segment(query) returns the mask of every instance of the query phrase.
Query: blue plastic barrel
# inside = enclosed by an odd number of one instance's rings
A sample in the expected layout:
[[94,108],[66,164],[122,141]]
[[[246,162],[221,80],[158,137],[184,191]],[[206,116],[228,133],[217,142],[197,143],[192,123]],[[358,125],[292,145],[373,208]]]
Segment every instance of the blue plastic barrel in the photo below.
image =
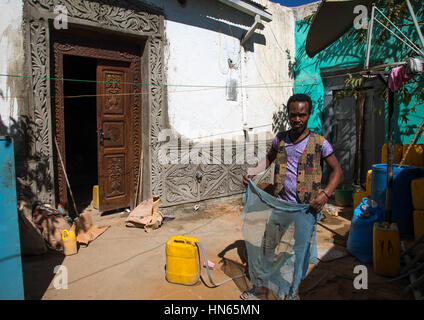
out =
[[[398,169],[398,164],[393,164],[393,171],[392,204],[392,213],[391,220],[397,224],[400,234],[407,235],[412,235],[414,231],[413,226],[413,211],[410,186],[412,180],[422,176],[423,172],[421,169],[413,166],[403,165]],[[372,176],[371,199],[377,202],[378,206],[385,211],[387,168],[387,164],[376,164],[372,166]]]
[[355,208],[350,227],[347,243],[347,248],[350,253],[363,263],[369,264],[373,264],[373,227],[375,222],[383,222],[383,211],[377,207],[373,207],[368,204],[368,198],[364,197],[359,205]]

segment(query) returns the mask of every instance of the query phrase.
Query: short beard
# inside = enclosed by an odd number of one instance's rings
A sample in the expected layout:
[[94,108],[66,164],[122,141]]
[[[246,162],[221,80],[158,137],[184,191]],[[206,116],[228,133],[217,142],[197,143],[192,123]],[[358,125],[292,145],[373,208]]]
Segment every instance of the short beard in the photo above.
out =
[[305,132],[305,131],[307,128],[306,124],[304,127],[297,128],[293,128],[292,126],[291,130],[297,134],[300,135]]

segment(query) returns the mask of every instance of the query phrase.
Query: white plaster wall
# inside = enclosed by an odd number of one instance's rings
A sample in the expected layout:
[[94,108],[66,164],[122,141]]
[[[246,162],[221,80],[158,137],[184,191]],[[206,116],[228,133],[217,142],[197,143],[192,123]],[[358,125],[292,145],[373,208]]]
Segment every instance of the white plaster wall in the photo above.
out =
[[264,29],[256,31],[265,37],[266,41],[266,45],[256,44],[254,52],[247,52],[245,55],[245,63],[243,66],[243,75],[247,84],[259,84],[263,87],[245,88],[246,96],[247,121],[248,127],[254,127],[253,132],[261,132],[265,130],[271,132],[272,115],[286,104],[288,99],[293,93],[293,80],[289,75],[289,63],[294,62],[295,52],[295,43],[294,39],[295,29],[295,24],[292,9],[266,0],[262,1],[257,1],[268,7],[267,11],[272,13],[273,20],[265,25]]
[[174,129],[188,138],[215,137],[220,134],[227,133],[241,129],[242,117],[242,110],[241,99],[239,90],[237,101],[226,101],[226,84],[231,76],[240,83],[240,71],[236,69],[229,69],[227,61],[230,57],[234,62],[239,59],[238,53],[239,49],[238,40],[213,32],[209,32],[202,29],[181,24],[177,22],[168,21],[166,29],[169,42],[167,63],[168,67],[167,73],[168,85],[168,107],[170,123]]
[[[288,65],[287,48],[294,61],[294,20],[292,10],[266,0],[260,1],[274,17],[271,23],[264,22],[264,30],[257,29],[252,50],[244,50],[240,45],[240,39],[254,22],[254,18],[215,0],[187,0],[184,8],[175,0],[143,1],[163,8],[165,16],[165,33],[168,42],[165,47],[165,62],[168,87],[168,111],[171,127],[184,136],[196,140],[212,140],[219,137],[229,138],[244,135],[243,127],[253,128],[248,133],[271,132],[272,116],[287,100],[292,93],[293,83],[288,74]],[[231,78],[237,80],[239,86],[253,88],[238,88],[237,101],[228,101],[226,95],[226,83]],[[227,62],[230,57],[236,68],[230,69]]]
[[[162,8],[165,15],[165,28],[167,43],[165,47],[165,64],[168,87],[168,111],[171,127],[184,136],[196,140],[209,140],[220,137],[243,136],[243,127],[253,128],[249,133],[271,132],[272,114],[285,104],[292,91],[293,83],[288,74],[289,55],[294,58],[294,21],[293,10],[266,0],[259,0],[273,16],[273,21],[264,24],[264,29],[256,31],[255,37],[262,35],[265,43],[256,40],[251,51],[240,48],[240,39],[253,22],[253,18],[215,0],[187,0],[185,8],[175,0],[139,0]],[[0,0],[0,94],[0,112],[1,120],[0,127],[7,130],[19,116],[18,101],[24,93],[19,90],[19,83],[25,80],[3,76],[7,74],[23,74],[24,58],[22,23],[22,0]],[[237,101],[228,101],[226,95],[226,85],[229,79],[235,79],[242,88],[238,88]],[[233,69],[228,68],[228,58],[236,65]]]
[[19,75],[23,73],[24,60],[23,39],[22,26],[23,4],[21,0],[0,0],[0,91],[0,134],[10,134],[10,129],[18,117],[18,99],[21,99],[21,92],[19,83],[23,81],[18,78],[5,76],[10,74]]

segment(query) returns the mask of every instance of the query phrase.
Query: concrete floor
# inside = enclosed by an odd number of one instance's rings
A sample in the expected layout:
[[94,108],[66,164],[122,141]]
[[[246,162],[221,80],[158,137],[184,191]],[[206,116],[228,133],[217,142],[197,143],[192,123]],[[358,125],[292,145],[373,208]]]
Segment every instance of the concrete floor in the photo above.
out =
[[[241,232],[241,218],[236,210],[241,198],[233,198],[225,201],[219,200],[203,203],[197,211],[193,211],[194,204],[163,213],[175,215],[175,220],[165,221],[160,228],[149,233],[137,228],[129,228],[125,226],[126,213],[116,213],[103,216],[93,209],[92,216],[96,226],[110,225],[109,229],[86,247],[79,248],[78,254],[66,257],[59,253],[53,251],[41,256],[23,256],[24,287],[26,299],[61,300],[98,299],[118,300],[122,299],[177,300],[183,299],[200,300],[238,300],[241,292],[250,287],[249,279],[245,277],[228,282],[217,288],[210,288],[200,281],[196,285],[188,286],[173,284],[166,281],[164,268],[166,263],[165,244],[170,237],[176,235],[185,235],[198,238],[207,252],[208,259],[216,264],[216,268],[212,272],[212,278],[216,283],[245,272],[244,242]],[[412,296],[401,296],[402,290],[409,284],[407,280],[391,282],[386,278],[373,274],[372,265],[367,266],[370,282],[368,290],[357,290],[353,288],[354,266],[361,263],[349,254],[344,257],[328,262],[320,262],[317,266],[311,265],[307,277],[300,286],[300,299],[412,299]],[[318,226],[318,247],[333,250],[345,250],[344,246],[349,228],[352,209],[347,208],[344,215],[327,217],[323,222],[324,227]],[[68,289],[54,289],[54,268],[58,265],[66,266],[68,273]],[[202,274],[208,285],[206,269],[202,268]],[[273,295],[268,299],[276,299]]]

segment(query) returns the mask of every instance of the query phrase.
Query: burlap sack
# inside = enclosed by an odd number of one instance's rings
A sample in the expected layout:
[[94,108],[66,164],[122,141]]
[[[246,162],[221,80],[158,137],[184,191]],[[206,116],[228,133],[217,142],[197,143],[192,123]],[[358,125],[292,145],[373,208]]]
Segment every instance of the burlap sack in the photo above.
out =
[[163,221],[163,215],[159,210],[158,212],[159,206],[160,196],[154,196],[149,199],[144,201],[140,204],[132,211],[130,213],[126,220],[126,227],[133,227],[144,228],[146,232],[149,232],[160,227]]
[[77,243],[84,246],[88,246],[88,244],[94,240],[104,232],[110,227],[110,225],[98,228],[94,224],[93,226],[92,218],[89,212],[83,212],[79,217],[74,220],[75,225],[75,229],[77,237]]

